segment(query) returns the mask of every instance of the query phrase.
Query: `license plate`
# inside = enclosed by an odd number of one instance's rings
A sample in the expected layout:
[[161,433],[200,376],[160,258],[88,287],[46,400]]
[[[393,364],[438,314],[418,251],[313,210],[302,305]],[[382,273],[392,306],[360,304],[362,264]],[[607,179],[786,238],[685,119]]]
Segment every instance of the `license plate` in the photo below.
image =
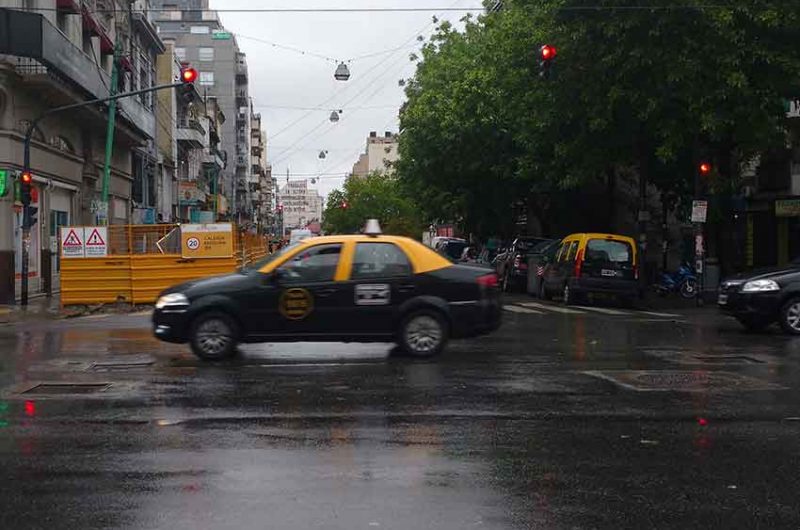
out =
[[602,269],[601,271],[601,275],[607,277],[613,277],[617,276],[618,272],[614,270]]
[[719,294],[718,299],[718,304],[721,305],[726,305],[728,301],[728,295],[726,294]]

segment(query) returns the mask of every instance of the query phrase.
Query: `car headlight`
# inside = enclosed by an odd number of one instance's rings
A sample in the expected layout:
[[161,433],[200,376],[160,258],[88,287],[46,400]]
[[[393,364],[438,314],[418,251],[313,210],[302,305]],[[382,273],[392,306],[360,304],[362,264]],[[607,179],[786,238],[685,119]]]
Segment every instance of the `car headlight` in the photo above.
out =
[[775,281],[771,280],[763,279],[746,282],[742,288],[741,292],[745,293],[752,292],[764,292],[779,291],[780,287]]
[[158,300],[155,305],[155,309],[162,309],[168,306],[188,306],[189,302],[188,298],[182,293],[172,293],[161,296]]

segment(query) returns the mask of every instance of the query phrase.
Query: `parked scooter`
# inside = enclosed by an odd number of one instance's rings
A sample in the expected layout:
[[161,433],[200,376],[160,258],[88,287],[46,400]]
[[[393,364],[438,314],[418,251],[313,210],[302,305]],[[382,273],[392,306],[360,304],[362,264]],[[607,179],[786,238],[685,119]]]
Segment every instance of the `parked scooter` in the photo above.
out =
[[697,278],[694,270],[688,263],[684,262],[677,271],[670,273],[664,272],[661,276],[659,282],[654,285],[656,292],[663,296],[677,292],[685,299],[691,299],[697,296],[699,287]]

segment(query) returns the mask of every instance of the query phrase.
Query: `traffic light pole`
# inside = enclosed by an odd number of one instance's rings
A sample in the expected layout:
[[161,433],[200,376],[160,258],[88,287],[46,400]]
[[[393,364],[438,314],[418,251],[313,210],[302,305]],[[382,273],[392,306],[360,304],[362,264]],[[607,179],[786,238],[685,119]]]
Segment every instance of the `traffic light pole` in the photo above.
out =
[[[174,83],[156,86],[140,90],[112,95],[105,98],[99,98],[82,102],[49,109],[30,122],[26,131],[24,143],[23,173],[30,172],[30,147],[33,133],[40,121],[53,114],[60,112],[106,102],[115,102],[119,99],[164,89],[175,88],[186,84],[182,81]],[[28,303],[29,277],[30,228],[28,221],[30,217],[29,205],[23,205],[21,272],[21,297],[20,302],[22,307],[26,307]],[[106,158],[110,157],[110,148],[107,144]],[[104,190],[107,194],[107,189],[104,181]]]

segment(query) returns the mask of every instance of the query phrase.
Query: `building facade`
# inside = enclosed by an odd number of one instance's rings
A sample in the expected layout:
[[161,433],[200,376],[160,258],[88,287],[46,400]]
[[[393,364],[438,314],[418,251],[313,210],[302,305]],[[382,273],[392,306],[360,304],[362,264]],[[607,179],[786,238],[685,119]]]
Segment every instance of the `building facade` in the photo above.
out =
[[226,197],[228,205],[227,217],[238,222],[252,221],[253,215],[249,197],[249,184],[252,180],[250,158],[250,104],[246,56],[239,49],[235,36],[221,25],[217,12],[209,9],[208,0],[153,0],[152,4],[160,8],[156,21],[161,38],[174,41],[175,53],[183,65],[190,65],[199,71],[199,77],[196,83],[201,98],[213,98],[225,117],[220,133],[221,142],[219,149],[227,159],[226,167],[220,172],[219,187],[220,193]]
[[295,180],[286,182],[279,190],[278,202],[282,207],[282,222],[284,234],[288,234],[291,229],[305,228],[311,223],[322,222],[323,200],[317,190],[309,187],[309,180]]
[[[115,49],[119,50],[118,93],[154,86],[156,56],[165,50],[151,20],[147,0],[132,3],[121,0],[0,0],[0,167],[16,175],[23,169],[23,147],[25,133],[31,123],[52,108],[109,96]],[[40,120],[33,130],[30,163],[34,184],[38,222],[31,230],[29,269],[29,290],[32,294],[57,290],[59,284],[58,229],[63,225],[96,224],[105,164],[107,113],[105,105],[93,105],[51,115]],[[142,190],[145,181],[153,187],[157,165],[155,95],[150,93],[118,100],[110,167],[108,222],[113,223],[131,222],[135,186]],[[19,294],[21,263],[21,206],[12,192],[0,199],[0,303],[12,303]]]
[[390,132],[386,131],[383,136],[378,136],[377,131],[372,131],[366,141],[365,152],[360,155],[358,161],[353,165],[352,176],[364,176],[372,172],[377,172],[386,174],[392,171],[391,164],[399,159],[398,146],[399,139],[397,135]]

